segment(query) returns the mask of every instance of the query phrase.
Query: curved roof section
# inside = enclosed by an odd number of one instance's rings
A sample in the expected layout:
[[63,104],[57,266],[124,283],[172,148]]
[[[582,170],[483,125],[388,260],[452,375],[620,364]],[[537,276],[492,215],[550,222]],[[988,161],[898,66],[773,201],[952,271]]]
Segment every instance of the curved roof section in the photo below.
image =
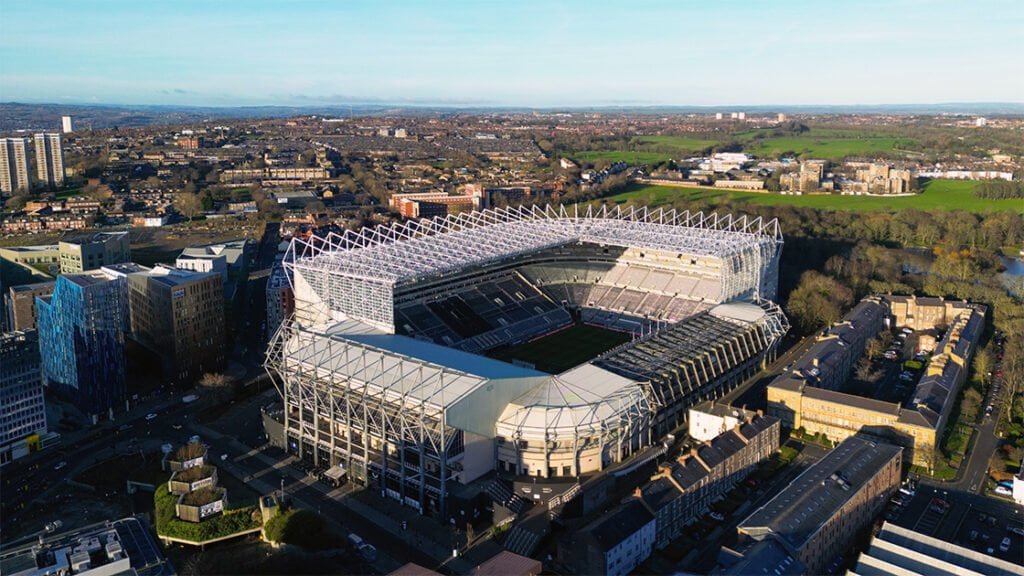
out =
[[506,437],[533,440],[577,439],[582,436],[595,435],[618,426],[620,422],[631,417],[639,418],[651,411],[651,404],[637,382],[590,364],[584,364],[560,375],[551,377],[538,386],[512,401],[501,414],[496,425],[497,433]]
[[783,242],[777,221],[688,211],[609,208],[574,210],[520,206],[515,208],[492,209],[370,228],[306,240],[294,239],[286,259],[293,268],[323,270],[338,275],[394,283],[502,260],[548,248],[575,242],[589,242],[614,246],[656,249],[695,255],[726,257],[766,243],[776,244]]

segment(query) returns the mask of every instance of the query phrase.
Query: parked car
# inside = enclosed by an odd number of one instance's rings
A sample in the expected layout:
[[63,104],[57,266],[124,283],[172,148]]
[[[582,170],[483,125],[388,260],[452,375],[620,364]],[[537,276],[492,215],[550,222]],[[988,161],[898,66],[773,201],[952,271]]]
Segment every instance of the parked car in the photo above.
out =
[[1002,485],[997,485],[994,490],[995,493],[1000,495],[1007,496],[1012,496],[1012,489]]
[[718,512],[711,512],[709,516],[714,520],[720,522],[725,520],[725,516],[722,514]]
[[62,461],[55,464],[54,469],[56,471],[58,471],[62,469],[67,466],[67,465],[66,461]]
[[1015,526],[1008,526],[1007,529],[1009,532],[1022,536],[1024,536],[1024,528]]
[[1011,542],[1010,537],[1004,537],[1001,541],[998,549],[1002,552],[1008,552]]
[[145,417],[146,422],[147,421],[151,421],[157,418],[157,414],[155,413],[148,413]]

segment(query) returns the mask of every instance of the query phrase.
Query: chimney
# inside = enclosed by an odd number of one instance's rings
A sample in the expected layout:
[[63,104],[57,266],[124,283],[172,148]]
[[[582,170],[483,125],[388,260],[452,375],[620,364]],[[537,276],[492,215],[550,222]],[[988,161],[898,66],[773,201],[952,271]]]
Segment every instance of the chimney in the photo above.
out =
[[759,418],[764,416],[764,412],[762,409],[758,409],[756,413]]
[[640,487],[639,486],[634,489],[633,496],[638,498],[642,497],[642,491]]
[[819,359],[818,357],[814,357],[812,360],[812,366],[816,368],[819,366]]

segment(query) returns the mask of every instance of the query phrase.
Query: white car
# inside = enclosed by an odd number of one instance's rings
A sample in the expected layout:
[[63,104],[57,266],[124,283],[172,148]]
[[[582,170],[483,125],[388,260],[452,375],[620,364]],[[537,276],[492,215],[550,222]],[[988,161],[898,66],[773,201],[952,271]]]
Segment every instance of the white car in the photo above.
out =
[[1012,496],[1012,490],[1003,485],[999,485],[995,487],[994,492],[997,494],[1007,496]]
[[998,549],[1002,552],[1008,552],[1011,542],[1010,537],[1004,537],[1001,542]]
[[155,413],[148,413],[145,417],[146,422],[147,421],[151,421],[157,418],[157,414]]
[[54,467],[54,471],[58,471],[64,468],[68,464],[64,461],[60,461],[62,462],[58,462]]

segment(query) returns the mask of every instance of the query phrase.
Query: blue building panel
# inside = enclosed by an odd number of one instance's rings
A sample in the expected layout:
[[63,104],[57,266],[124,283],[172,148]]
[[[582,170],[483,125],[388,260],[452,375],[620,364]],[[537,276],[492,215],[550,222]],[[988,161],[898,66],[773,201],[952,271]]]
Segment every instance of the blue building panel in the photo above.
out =
[[47,385],[76,404],[82,411],[90,415],[100,415],[122,405],[127,395],[125,376],[126,371],[125,336],[129,322],[127,283],[123,277],[111,277],[99,271],[59,276],[52,295],[37,298],[38,327],[44,374]]

